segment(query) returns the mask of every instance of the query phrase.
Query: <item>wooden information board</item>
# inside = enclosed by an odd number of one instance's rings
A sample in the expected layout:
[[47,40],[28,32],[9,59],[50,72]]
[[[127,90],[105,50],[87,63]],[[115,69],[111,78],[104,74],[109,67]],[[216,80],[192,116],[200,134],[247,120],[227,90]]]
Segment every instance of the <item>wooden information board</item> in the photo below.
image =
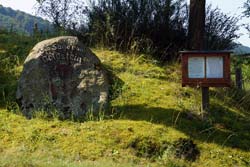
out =
[[229,51],[183,51],[179,53],[181,53],[182,63],[182,86],[190,86],[211,87],[229,87],[231,82],[230,75],[230,53],[233,53]]

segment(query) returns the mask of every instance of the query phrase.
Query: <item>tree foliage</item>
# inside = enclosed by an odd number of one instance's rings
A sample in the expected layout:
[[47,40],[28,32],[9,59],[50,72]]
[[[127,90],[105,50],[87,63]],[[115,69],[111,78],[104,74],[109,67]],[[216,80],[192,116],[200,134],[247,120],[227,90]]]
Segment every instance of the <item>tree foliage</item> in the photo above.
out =
[[[91,0],[87,7],[84,6],[83,2],[76,0],[37,0],[39,4],[38,13],[51,19],[56,27],[62,27],[77,35],[91,46],[101,45],[107,47],[124,51],[128,51],[150,53],[154,55],[160,60],[165,61],[177,57],[179,50],[187,49],[187,41],[189,8],[185,0]],[[234,17],[228,16],[223,13],[217,8],[213,9],[210,4],[206,11],[205,40],[205,49],[231,49],[234,45],[232,41],[238,37],[237,33],[238,28],[238,17]]]
[[205,41],[206,49],[217,50],[229,49],[233,49],[236,44],[232,41],[235,39],[239,38],[239,35],[236,33],[239,29],[239,25],[237,24],[239,20],[239,16],[229,16],[225,14],[219,9],[217,8],[213,9],[211,5],[210,4],[207,8],[206,13],[205,34]]
[[152,49],[161,55],[167,54],[173,48],[182,48],[184,47],[186,32],[185,24],[186,20],[185,10],[187,10],[187,7],[183,0],[175,2],[171,0],[136,0],[138,1],[130,0],[100,0],[96,3],[92,3],[87,13],[87,16],[89,20],[88,25],[91,40],[91,44],[95,44],[100,41],[107,46],[113,46],[117,49],[128,50],[133,50],[145,52]]
[[[245,10],[243,12],[244,15],[249,18],[250,16],[250,0],[248,0],[244,3],[243,7]],[[245,27],[248,31],[250,36],[250,24],[245,24]]]
[[[123,50],[133,50],[145,52],[150,51],[154,53],[160,60],[167,60],[176,57],[178,51],[186,48],[188,20],[188,15],[189,13],[188,6],[184,0],[134,0],[98,0],[97,2],[93,1],[87,11],[88,25],[88,34],[91,46],[101,42],[104,46],[112,47]],[[234,39],[238,38],[237,31],[239,29],[238,22],[238,17],[234,17],[228,16],[223,13],[217,8],[213,9],[209,4],[206,11],[205,40],[205,49],[230,49],[234,46],[233,41]]]
[[37,5],[37,14],[43,16],[53,23],[56,28],[62,28],[60,27],[66,28],[66,27],[70,28],[74,28],[79,24],[79,20],[83,13],[83,1],[79,0],[37,0],[38,4]]
[[250,17],[250,0],[247,0],[244,4],[243,6],[245,10],[242,12],[246,15],[244,16]]

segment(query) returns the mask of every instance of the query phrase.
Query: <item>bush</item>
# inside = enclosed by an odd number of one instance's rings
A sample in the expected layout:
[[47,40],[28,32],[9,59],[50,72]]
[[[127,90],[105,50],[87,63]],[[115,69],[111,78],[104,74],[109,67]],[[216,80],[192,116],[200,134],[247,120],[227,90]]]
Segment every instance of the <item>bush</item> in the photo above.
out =
[[[92,46],[97,46],[99,45],[113,49],[130,52],[128,51],[151,54],[163,62],[178,58],[178,51],[186,49],[188,20],[188,6],[185,0],[147,0],[143,1],[125,0],[99,0],[92,3],[85,12],[88,19],[87,26],[78,30],[85,32],[78,34],[84,39],[88,38],[88,44]],[[212,9],[211,4],[207,7],[205,31],[205,39],[206,49],[213,49],[217,50],[222,49],[231,49],[236,45],[232,42],[239,37],[236,33],[239,28],[238,24],[239,18],[225,15],[219,8]]]

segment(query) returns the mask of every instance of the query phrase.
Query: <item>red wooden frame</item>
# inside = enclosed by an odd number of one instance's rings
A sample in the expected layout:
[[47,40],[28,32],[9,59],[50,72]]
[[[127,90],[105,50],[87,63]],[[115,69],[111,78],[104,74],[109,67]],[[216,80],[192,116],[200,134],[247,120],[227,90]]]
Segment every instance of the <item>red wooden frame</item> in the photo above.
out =
[[[229,51],[183,51],[181,52],[180,52],[182,60],[182,86],[189,86],[198,87],[196,86],[203,87],[229,87],[231,86],[230,69],[230,54],[233,52]],[[205,61],[207,57],[223,57],[223,78],[206,78],[206,75],[205,75],[205,78],[188,78],[188,58],[190,58],[191,57],[205,57]],[[206,60],[205,62],[205,74],[206,74]]]

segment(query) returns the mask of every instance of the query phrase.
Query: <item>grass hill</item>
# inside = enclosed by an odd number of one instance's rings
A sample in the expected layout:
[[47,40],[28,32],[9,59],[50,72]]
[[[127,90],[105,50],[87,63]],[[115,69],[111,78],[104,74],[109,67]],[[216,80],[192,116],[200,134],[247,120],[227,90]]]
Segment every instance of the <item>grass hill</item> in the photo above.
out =
[[[22,63],[11,68],[0,71],[2,75],[8,73],[8,81],[0,83],[2,90],[0,116],[0,166],[90,166],[99,167],[158,166],[176,167],[191,166],[197,167],[210,166],[250,166],[250,117],[248,96],[245,92],[240,94],[233,89],[211,89],[211,109],[207,120],[201,120],[200,115],[200,90],[196,88],[181,88],[181,77],[180,64],[176,62],[161,66],[148,55],[138,54],[125,54],[103,48],[93,48],[93,50],[107,68],[113,72],[119,79],[113,84],[113,93],[118,97],[111,101],[111,108],[108,114],[99,113],[98,115],[87,114],[85,122],[61,121],[55,117],[49,119],[42,113],[37,115],[35,119],[28,120],[19,114],[19,110],[15,103],[11,102],[11,98],[7,98],[7,94],[11,95],[11,92],[15,92],[15,84],[22,69]],[[182,159],[176,158],[176,142],[181,138],[192,139],[200,151],[200,157],[194,162]],[[8,53],[10,48],[1,43],[0,48],[2,52]]]
[[37,24],[39,30],[46,31],[50,30],[51,29],[51,25],[48,21],[44,20],[41,18],[33,16],[29,14],[25,13],[21,11],[10,9],[12,8],[7,8],[1,5],[0,6],[0,29],[6,29],[9,31],[15,32],[24,33],[29,35],[33,33],[34,29],[34,25]]

